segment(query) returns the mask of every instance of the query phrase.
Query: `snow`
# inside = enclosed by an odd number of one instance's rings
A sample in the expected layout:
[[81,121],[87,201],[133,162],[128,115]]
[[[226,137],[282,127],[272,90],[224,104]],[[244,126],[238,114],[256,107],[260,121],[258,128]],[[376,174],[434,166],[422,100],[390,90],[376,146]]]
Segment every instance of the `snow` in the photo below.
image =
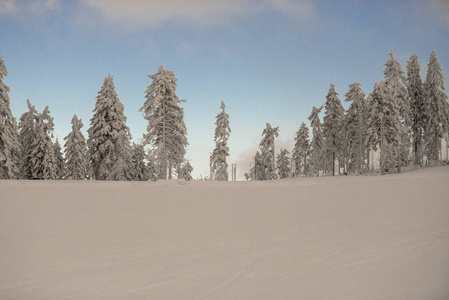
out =
[[370,299],[444,300],[449,298],[449,167],[437,167],[398,175],[288,179],[270,182],[187,182],[182,180],[150,182],[40,181],[0,181],[0,299],[319,299],[323,300]]

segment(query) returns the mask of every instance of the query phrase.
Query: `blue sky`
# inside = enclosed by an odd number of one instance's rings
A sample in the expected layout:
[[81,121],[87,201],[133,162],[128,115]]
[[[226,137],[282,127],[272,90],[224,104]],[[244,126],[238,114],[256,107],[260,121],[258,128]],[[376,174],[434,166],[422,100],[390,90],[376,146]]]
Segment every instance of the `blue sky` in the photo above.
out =
[[209,154],[214,148],[213,138],[215,117],[220,111],[221,100],[225,101],[230,118],[232,132],[229,142],[231,153],[227,163],[237,163],[239,179],[248,171],[251,157],[257,150],[266,121],[280,128],[280,135],[276,142],[277,149],[283,147],[291,150],[295,133],[302,121],[307,123],[312,107],[323,104],[330,84],[334,83],[342,101],[350,83],[359,82],[367,95],[371,91],[375,82],[382,80],[384,67],[390,49],[394,49],[396,56],[406,71],[406,62],[413,53],[418,54],[424,80],[430,52],[435,49],[446,78],[449,78],[449,3],[444,0],[375,1],[243,0],[176,0],[154,1],[132,0],[80,0],[76,1],[44,0],[27,1],[13,0],[0,0],[0,52],[10,73],[4,82],[11,88],[10,97],[13,114],[18,119],[26,110],[27,97],[41,112],[47,104],[55,120],[55,134],[61,141],[71,130],[70,120],[75,112],[83,121],[87,131],[97,95],[105,78],[109,73],[114,76],[116,90],[125,107],[125,114],[134,140],[138,141],[146,129],[146,122],[138,110],[144,102],[144,91],[151,82],[147,75],[156,73],[160,65],[175,72],[178,82],[177,96],[188,101],[184,105],[189,144],[187,155],[194,168],[193,177],[208,175]]

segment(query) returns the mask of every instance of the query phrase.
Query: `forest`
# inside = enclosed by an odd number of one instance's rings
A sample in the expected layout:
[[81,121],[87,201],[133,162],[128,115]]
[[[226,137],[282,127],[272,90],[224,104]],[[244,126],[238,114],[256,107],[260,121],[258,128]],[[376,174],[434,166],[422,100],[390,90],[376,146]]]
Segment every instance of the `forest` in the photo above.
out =
[[[407,62],[406,73],[392,51],[385,65],[383,81],[376,82],[367,97],[358,82],[351,83],[343,99],[351,105],[345,110],[332,83],[321,107],[313,107],[309,118],[310,128],[303,121],[294,138],[294,147],[291,154],[282,148],[276,156],[275,139],[279,134],[279,128],[267,123],[258,150],[254,155],[251,169],[245,176],[247,180],[271,180],[302,176],[321,176],[341,174],[388,173],[400,173],[406,168],[441,164],[442,139],[447,139],[449,131],[449,105],[444,85],[444,77],[435,50],[430,54],[425,81],[421,80],[418,56],[414,53]],[[124,107],[115,91],[113,75],[106,77],[98,94],[86,138],[81,130],[85,124],[75,114],[71,120],[72,130],[64,138],[63,148],[58,139],[53,141],[54,122],[48,105],[41,113],[27,99],[28,109],[17,121],[10,110],[9,87],[3,82],[8,74],[5,63],[0,55],[0,179],[55,180],[88,180],[141,181],[178,178],[192,180],[192,164],[185,158],[188,141],[183,108],[179,105],[185,101],[176,96],[177,82],[174,72],[159,66],[157,73],[149,76],[152,81],[145,91],[145,101],[140,109],[148,123],[143,142],[139,144],[131,143],[131,134],[126,122]],[[210,180],[225,181],[229,180],[227,157],[229,153],[228,141],[232,130],[223,100],[215,124],[215,146],[210,155]],[[379,156],[379,167],[375,168],[372,162],[374,153]],[[320,119],[320,113],[324,113],[324,118]]]

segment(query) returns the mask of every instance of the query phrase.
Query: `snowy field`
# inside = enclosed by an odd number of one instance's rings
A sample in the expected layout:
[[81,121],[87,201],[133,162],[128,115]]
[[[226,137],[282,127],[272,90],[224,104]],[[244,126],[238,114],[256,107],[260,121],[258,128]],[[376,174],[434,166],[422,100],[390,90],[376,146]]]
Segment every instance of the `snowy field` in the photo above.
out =
[[240,299],[375,300],[449,300],[449,167],[438,167],[399,175],[322,178],[308,178],[271,182],[148,182],[0,181],[0,299]]

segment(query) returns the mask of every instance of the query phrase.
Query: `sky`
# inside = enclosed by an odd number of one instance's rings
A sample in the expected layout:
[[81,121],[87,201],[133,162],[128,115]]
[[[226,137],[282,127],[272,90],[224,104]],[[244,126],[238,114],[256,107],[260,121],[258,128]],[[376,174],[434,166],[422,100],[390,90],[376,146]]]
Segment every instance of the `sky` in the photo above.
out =
[[93,114],[97,94],[108,74],[113,75],[116,91],[125,108],[125,114],[134,142],[139,142],[146,131],[147,122],[139,110],[145,101],[144,92],[152,82],[148,75],[155,74],[160,65],[174,72],[178,81],[177,97],[188,100],[183,104],[189,144],[186,156],[194,167],[193,178],[209,176],[209,156],[214,148],[215,117],[219,112],[222,99],[230,116],[231,135],[229,141],[230,154],[228,164],[236,163],[239,180],[249,170],[252,157],[258,149],[266,123],[279,127],[280,134],[276,141],[276,149],[285,148],[292,151],[295,133],[303,122],[310,126],[308,119],[313,107],[323,105],[330,85],[334,84],[345,109],[349,106],[343,99],[350,83],[359,82],[367,95],[372,91],[375,82],[382,81],[384,68],[391,48],[406,72],[407,61],[414,52],[419,56],[421,75],[424,81],[430,54],[435,49],[446,80],[449,76],[449,1],[442,0],[374,1],[352,0],[339,1],[283,0],[167,0],[163,1],[125,0],[76,0],[72,1],[50,0],[0,0],[0,54],[6,63],[8,74],[4,81],[10,88],[11,109],[17,120],[27,109],[27,98],[41,112],[48,104],[55,123],[55,135],[63,145],[63,139],[71,130],[71,120],[74,113],[83,120],[85,137]]

